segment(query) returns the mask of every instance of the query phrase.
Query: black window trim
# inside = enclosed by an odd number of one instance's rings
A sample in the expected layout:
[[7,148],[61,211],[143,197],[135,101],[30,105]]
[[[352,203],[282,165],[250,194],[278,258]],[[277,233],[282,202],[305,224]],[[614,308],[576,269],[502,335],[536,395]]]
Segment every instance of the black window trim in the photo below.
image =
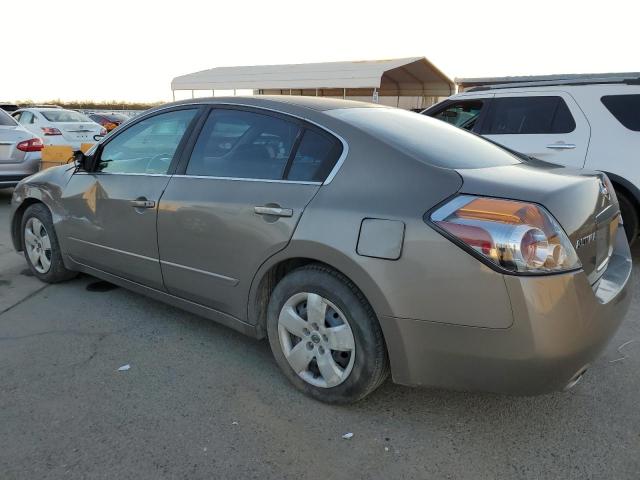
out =
[[[270,108],[259,106],[231,103],[211,103],[202,113],[199,122],[195,125],[183,150],[176,170],[173,176],[180,178],[193,178],[234,181],[245,181],[271,183],[282,183],[308,185],[326,185],[335,177],[348,153],[348,146],[346,141],[336,133],[316,123],[289,113],[280,111]],[[186,175],[186,169],[197,140],[209,116],[215,110],[239,110],[264,115],[269,115],[298,125],[299,130],[291,150],[281,179],[248,178],[242,177],[222,177],[206,175]],[[290,180],[286,178],[289,172],[301,141],[307,128],[325,137],[329,137],[336,146],[342,146],[342,152],[324,181],[310,181]]]

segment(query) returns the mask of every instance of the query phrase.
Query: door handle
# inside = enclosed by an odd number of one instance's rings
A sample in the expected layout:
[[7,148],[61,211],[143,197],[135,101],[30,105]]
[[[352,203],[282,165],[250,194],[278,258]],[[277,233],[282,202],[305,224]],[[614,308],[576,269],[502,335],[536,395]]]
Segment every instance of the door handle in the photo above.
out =
[[155,208],[156,203],[157,202],[144,199],[137,199],[131,201],[131,206],[135,208]]
[[545,148],[562,150],[565,149],[575,149],[576,145],[574,144],[560,143],[556,143],[548,145]]
[[293,210],[288,208],[275,207],[267,206],[255,206],[253,211],[257,214],[262,215],[282,217],[293,217]]

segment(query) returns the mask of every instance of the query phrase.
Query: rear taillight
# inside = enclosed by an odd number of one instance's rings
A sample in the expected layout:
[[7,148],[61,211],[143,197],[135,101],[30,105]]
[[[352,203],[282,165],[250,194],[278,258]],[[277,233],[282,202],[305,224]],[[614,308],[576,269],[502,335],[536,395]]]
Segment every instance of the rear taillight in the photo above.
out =
[[580,268],[581,264],[573,247],[566,234],[554,218],[542,207],[534,204],[512,200],[466,195],[461,195],[453,199],[433,212],[430,217],[430,222],[438,229],[475,255],[504,270],[515,273],[549,273]]
[[51,127],[42,127],[43,134],[46,136],[62,135],[61,131],[59,129]]
[[17,144],[16,147],[19,150],[25,152],[32,152],[41,151],[43,147],[43,141],[39,138],[34,138],[29,140],[23,141]]

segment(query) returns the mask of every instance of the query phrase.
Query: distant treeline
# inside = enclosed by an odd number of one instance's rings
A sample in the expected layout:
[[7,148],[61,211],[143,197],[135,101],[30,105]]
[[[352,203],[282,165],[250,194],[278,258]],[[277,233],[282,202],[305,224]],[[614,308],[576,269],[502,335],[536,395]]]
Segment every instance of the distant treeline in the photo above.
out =
[[42,102],[35,102],[31,100],[21,100],[15,103],[21,106],[36,105],[57,105],[64,108],[77,109],[118,110],[145,110],[160,105],[165,102],[142,103],[144,102],[129,102],[107,101],[102,102],[84,101],[63,101],[59,99]]

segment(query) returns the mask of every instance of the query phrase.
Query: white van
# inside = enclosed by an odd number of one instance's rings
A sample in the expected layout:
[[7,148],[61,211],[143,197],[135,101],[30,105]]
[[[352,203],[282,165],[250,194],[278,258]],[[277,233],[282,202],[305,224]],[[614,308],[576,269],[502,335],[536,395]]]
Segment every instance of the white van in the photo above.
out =
[[526,155],[565,166],[603,171],[609,176],[619,200],[626,232],[630,241],[635,240],[639,232],[640,194],[640,73],[610,78],[533,81],[525,83],[513,83],[476,87],[451,97],[429,108],[422,113],[471,131]]

